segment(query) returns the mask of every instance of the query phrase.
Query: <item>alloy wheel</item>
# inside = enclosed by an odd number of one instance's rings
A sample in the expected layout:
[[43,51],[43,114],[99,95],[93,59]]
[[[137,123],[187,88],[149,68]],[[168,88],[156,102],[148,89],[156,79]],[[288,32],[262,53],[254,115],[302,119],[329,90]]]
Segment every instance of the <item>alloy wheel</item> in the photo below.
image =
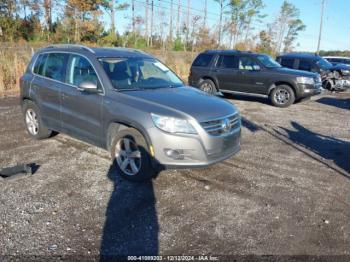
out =
[[282,105],[287,103],[289,101],[290,97],[290,96],[289,92],[285,89],[278,89],[275,94],[275,100],[277,103]]
[[135,175],[140,171],[141,167],[141,152],[136,144],[132,139],[125,137],[118,141],[116,145],[115,156],[118,165],[122,171],[126,174],[130,176],[134,176]]
[[31,135],[37,135],[39,131],[39,124],[37,116],[34,110],[32,109],[28,109],[26,112],[25,119],[27,127]]
[[202,85],[201,83],[200,89],[205,92],[210,93],[211,93],[213,88],[212,88],[211,84],[210,84],[206,82],[205,81]]

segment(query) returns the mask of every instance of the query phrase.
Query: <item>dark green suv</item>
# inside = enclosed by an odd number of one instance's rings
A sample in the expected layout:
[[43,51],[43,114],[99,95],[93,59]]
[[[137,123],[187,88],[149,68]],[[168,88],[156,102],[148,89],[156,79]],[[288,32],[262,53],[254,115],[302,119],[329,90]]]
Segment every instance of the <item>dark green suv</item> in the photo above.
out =
[[286,107],[292,104],[296,101],[313,95],[320,94],[322,90],[320,74],[284,68],[273,59],[267,55],[248,52],[244,52],[232,50],[208,50],[198,55],[191,67],[188,81],[191,86],[197,87],[204,91],[211,93],[221,92],[224,93],[246,93],[262,95],[269,97],[273,105],[280,107]]

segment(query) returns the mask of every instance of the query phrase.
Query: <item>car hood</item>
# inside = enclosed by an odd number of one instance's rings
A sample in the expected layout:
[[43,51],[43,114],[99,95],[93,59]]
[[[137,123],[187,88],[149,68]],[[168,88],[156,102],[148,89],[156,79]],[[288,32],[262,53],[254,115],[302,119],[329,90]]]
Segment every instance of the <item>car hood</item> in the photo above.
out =
[[127,91],[123,93],[139,100],[140,98],[145,103],[153,105],[154,113],[162,113],[162,108],[164,109],[187,115],[194,117],[198,121],[205,121],[209,119],[214,119],[234,114],[238,111],[234,105],[222,99],[191,87],[183,86],[184,87],[170,88],[162,88],[142,90],[132,91]]
[[278,73],[289,75],[305,77],[309,77],[313,78],[317,76],[317,74],[315,73],[299,70],[296,70],[284,67],[276,67],[278,68],[273,68],[272,70]]
[[334,65],[331,67],[331,70],[350,70],[350,65],[348,65],[339,63]]

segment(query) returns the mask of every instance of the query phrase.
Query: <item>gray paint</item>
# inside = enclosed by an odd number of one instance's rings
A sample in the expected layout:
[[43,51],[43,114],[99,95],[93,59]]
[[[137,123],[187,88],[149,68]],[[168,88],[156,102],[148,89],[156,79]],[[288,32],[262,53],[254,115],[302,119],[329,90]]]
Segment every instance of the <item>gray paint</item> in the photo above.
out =
[[[29,99],[34,101],[39,107],[43,120],[50,129],[68,134],[98,146],[108,149],[111,140],[109,132],[116,123],[134,127],[144,135],[149,145],[153,146],[155,153],[155,159],[158,163],[168,166],[203,166],[224,160],[240,150],[240,126],[232,132],[218,137],[211,136],[201,127],[200,122],[229,116],[238,113],[236,107],[226,101],[186,86],[175,88],[163,88],[152,90],[128,91],[119,91],[113,88],[109,79],[98,59],[102,57],[137,57],[154,58],[144,53],[134,50],[117,48],[119,49],[94,48],[92,52],[83,48],[68,47],[64,48],[50,47],[41,50],[35,54],[21,82],[21,99]],[[40,53],[63,53],[80,55],[86,58],[90,62],[97,74],[102,86],[103,93],[88,92],[76,86],[47,78],[33,73],[34,62]],[[188,120],[195,128],[198,134],[194,135],[186,134],[173,134],[167,133],[155,127],[151,117],[151,113],[179,118]],[[181,149],[190,152],[190,157],[183,160],[174,160],[165,156],[164,148]]]

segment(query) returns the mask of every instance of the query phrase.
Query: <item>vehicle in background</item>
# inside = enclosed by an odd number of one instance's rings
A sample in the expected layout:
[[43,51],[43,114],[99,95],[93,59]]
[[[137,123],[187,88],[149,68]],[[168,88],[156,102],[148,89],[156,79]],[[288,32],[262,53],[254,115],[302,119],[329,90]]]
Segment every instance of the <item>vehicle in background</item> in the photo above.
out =
[[350,65],[350,57],[334,56],[324,56],[323,58],[325,59],[333,65],[341,64]]
[[30,136],[37,140],[49,137],[53,131],[62,132],[110,151],[113,162],[116,166],[118,173],[129,180],[138,181],[152,178],[159,167],[197,167],[210,165],[228,158],[240,150],[240,142],[241,124],[239,112],[233,104],[216,97],[210,96],[194,88],[187,87],[170,69],[152,56],[138,50],[121,48],[92,48],[76,45],[53,45],[38,51],[33,57],[20,83],[21,89],[21,103],[26,128]]
[[320,94],[322,90],[320,76],[316,73],[304,72],[281,67],[277,62],[267,55],[254,53],[231,50],[207,50],[196,57],[191,67],[188,81],[191,86],[195,86],[206,92],[211,93],[221,92],[224,93],[245,93],[268,96],[272,104],[278,107],[286,107],[292,104],[296,101],[313,95]]
[[321,75],[322,83],[323,88],[333,91],[341,91],[346,89],[350,87],[350,66],[341,64],[333,65],[325,59],[317,54],[311,53],[289,53],[277,57],[277,61],[283,66],[288,68],[306,71],[318,73]]

